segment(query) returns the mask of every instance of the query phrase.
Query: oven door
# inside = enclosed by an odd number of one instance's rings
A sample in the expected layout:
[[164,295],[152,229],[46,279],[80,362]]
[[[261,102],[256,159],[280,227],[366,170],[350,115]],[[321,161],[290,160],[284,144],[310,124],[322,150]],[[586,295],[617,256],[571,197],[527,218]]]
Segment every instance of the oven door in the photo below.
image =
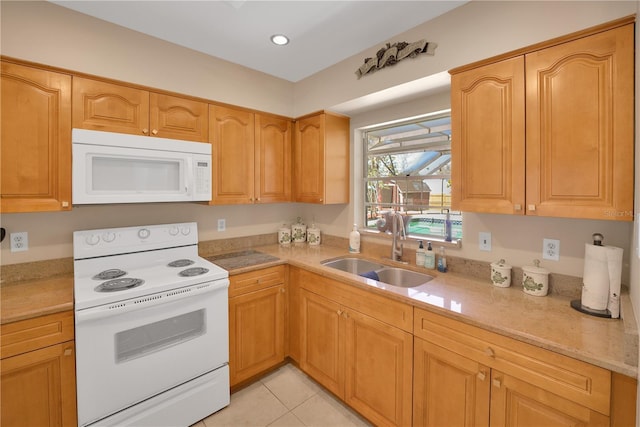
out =
[[228,363],[228,279],[215,281],[92,308],[76,311],[76,354],[78,421],[80,426],[86,425],[216,369]]

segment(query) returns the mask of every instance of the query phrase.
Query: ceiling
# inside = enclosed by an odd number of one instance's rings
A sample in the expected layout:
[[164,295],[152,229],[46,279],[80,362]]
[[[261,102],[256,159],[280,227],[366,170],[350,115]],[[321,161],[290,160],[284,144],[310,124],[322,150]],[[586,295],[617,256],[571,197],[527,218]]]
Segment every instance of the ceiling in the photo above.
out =
[[[434,18],[467,2],[450,0],[376,1],[353,0],[349,1],[268,1],[264,0],[134,1],[101,0],[87,1],[56,1],[52,3],[219,58],[290,81],[296,82],[363,51],[380,44],[409,29]],[[285,34],[292,40],[285,47],[271,44],[270,37],[275,34]]]

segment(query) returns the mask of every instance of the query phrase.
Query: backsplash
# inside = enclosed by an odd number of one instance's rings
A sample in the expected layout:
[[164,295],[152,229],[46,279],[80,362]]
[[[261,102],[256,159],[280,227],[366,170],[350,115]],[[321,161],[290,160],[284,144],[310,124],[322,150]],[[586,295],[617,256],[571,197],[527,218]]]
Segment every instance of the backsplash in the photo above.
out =
[[[0,273],[2,278],[2,283],[8,283],[26,280],[33,280],[73,274],[73,259],[70,257],[57,259],[7,265],[1,267]],[[203,241],[199,243],[199,255],[205,257],[268,245],[277,244],[277,233],[272,233],[251,236]],[[472,277],[490,283],[490,263],[457,257],[447,254],[448,272]],[[581,298],[582,278],[560,274],[552,272],[549,277],[549,293],[572,298]],[[362,238],[362,255],[377,258],[389,258],[389,244],[378,243]],[[348,249],[348,238],[328,235],[322,235],[322,245],[344,248]],[[512,286],[521,286],[522,280],[522,268],[513,266],[512,275]],[[403,259],[413,264],[415,259],[415,249],[405,248]]]

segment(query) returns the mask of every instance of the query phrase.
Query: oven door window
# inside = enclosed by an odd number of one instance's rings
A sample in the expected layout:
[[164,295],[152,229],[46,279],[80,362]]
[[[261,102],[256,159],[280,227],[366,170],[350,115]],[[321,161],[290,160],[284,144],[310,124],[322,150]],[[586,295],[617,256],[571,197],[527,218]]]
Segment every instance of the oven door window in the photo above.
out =
[[206,317],[205,308],[173,317],[120,332],[115,334],[115,357],[116,363],[120,363],[156,352],[168,347],[196,338],[206,333]]

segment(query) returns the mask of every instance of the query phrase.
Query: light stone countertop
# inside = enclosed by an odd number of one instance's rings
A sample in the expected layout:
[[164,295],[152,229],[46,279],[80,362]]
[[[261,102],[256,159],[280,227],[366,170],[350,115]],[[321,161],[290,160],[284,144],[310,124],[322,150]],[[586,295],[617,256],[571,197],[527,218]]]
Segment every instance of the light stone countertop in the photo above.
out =
[[632,377],[637,379],[638,367],[626,363],[625,351],[635,350],[625,346],[625,327],[622,319],[605,319],[587,315],[570,308],[570,298],[556,295],[538,297],[525,294],[520,286],[501,288],[492,285],[488,278],[484,280],[450,273],[443,273],[408,265],[396,265],[433,275],[434,279],[424,285],[413,288],[404,288],[387,285],[368,279],[321,265],[321,261],[346,255],[363,257],[394,266],[391,261],[372,257],[349,254],[347,250],[329,246],[292,245],[288,246],[271,245],[255,247],[257,251],[277,257],[278,261],[231,270],[231,275],[284,263],[303,268],[328,278],[340,281],[476,326]]

